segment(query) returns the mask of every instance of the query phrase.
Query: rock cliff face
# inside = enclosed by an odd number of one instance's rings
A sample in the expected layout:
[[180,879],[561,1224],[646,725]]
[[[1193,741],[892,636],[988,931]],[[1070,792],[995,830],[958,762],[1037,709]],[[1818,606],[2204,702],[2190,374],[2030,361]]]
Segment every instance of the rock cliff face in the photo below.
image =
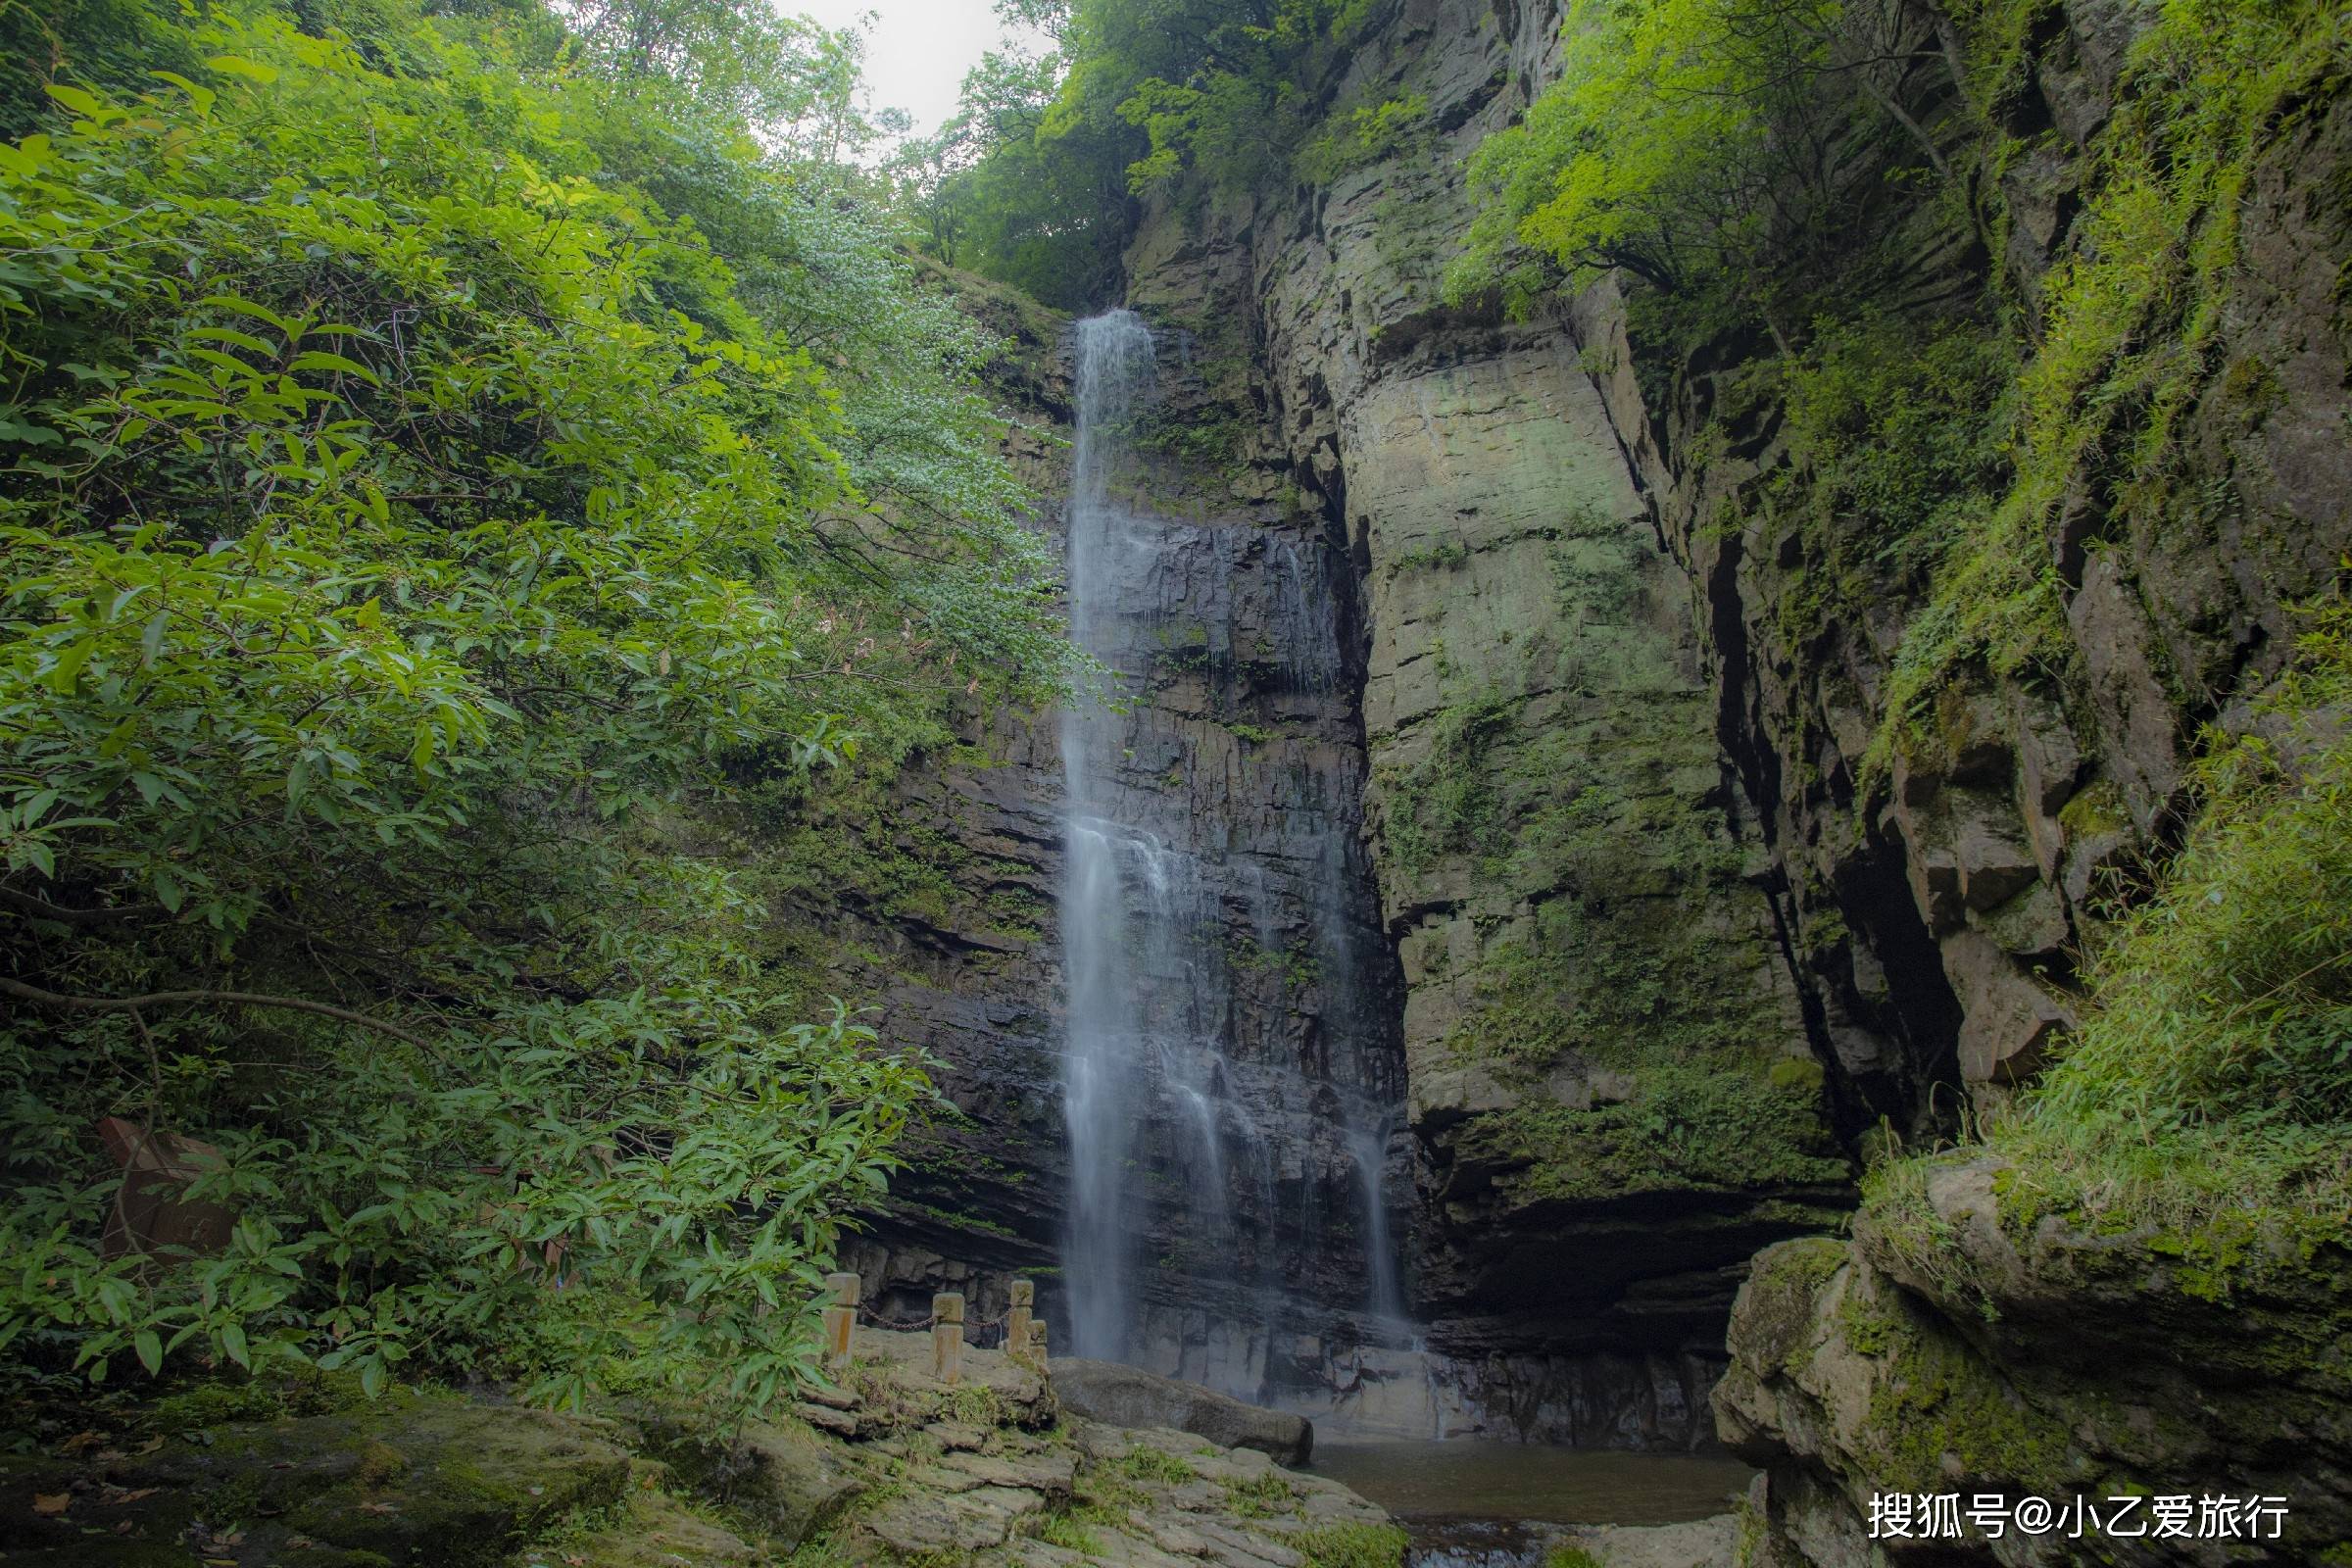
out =
[[[1783,866],[1787,907],[1820,1004],[1817,1042],[1869,1104],[1886,1044],[1856,1025],[1855,1004],[1944,985],[1957,1008],[1953,1068],[1978,1111],[1995,1115],[2074,1019],[2074,958],[2099,938],[2101,893],[2180,828],[2199,726],[2285,738],[2256,705],[2289,656],[2299,604],[2337,584],[2351,533],[2351,373],[2341,268],[2351,242],[2352,104],[2324,92],[2258,127],[2218,327],[2187,379],[2166,484],[2120,486],[2096,446],[2077,458],[2041,548],[2063,603],[2065,670],[2057,681],[1985,676],[1942,700],[1925,730],[1893,748],[1885,793],[1859,786],[1909,605],[1898,599],[1859,621],[1793,638],[1778,608],[1804,595],[1820,545],[1752,503],[1756,479],[1780,455],[1764,434],[1746,459],[1698,466],[1675,456],[1722,380],[1687,366],[1671,408],[1638,425],[1635,457],[1717,629],[1729,745]],[[2260,1544],[2133,1540],[2128,1561],[2333,1561],[2352,1533],[2343,1328],[2352,1276],[2340,1242],[2305,1247],[2242,1272],[2156,1229],[2017,1215],[2011,1170],[1966,1151],[1930,1166],[1920,1201],[1930,1245],[1862,1216],[1851,1244],[1798,1243],[1760,1256],[1732,1320],[1733,1370],[1714,1397],[1724,1436],[1771,1467],[1754,1560],[1786,1564],[1884,1561],[1861,1524],[1873,1492],[2145,1493],[2292,1497],[2284,1538]],[[2105,128],[2130,101],[2123,64],[2148,13],[2076,0],[2033,37],[2013,120],[2033,145],[1979,201],[2013,218],[1997,255],[1947,231],[1901,285],[1924,299],[1956,286],[2034,300],[2090,240],[2080,229]],[[1620,410],[1641,406],[1622,309],[1592,299],[1576,324],[1621,359],[1609,393]],[[2079,1561],[2066,1540],[2011,1540],[2002,1562]],[[1897,872],[1909,898],[1857,899]],[[1742,527],[1706,529],[1728,500]]]
[[[1984,1418],[2008,1438],[1927,1455],[1931,1468],[2015,1489],[2206,1462],[2252,1414],[2188,1362],[2227,1326],[2061,1236],[2014,1259],[2016,1331],[1987,1335],[1979,1303],[1864,1241],[1770,1252],[1732,1317],[1757,1249],[1837,1226],[1866,1155],[1948,1134],[1961,1107],[1995,1112],[2072,1022],[2074,956],[2096,932],[2102,879],[2168,842],[2198,725],[2243,726],[2293,639],[2290,606],[2328,585],[2349,546],[2343,183],[2352,126],[2341,99],[2271,128],[2241,207],[2241,262],[2176,429],[2181,468],[2166,496],[2125,495],[2086,459],[2040,543],[2062,609],[2065,680],[1986,673],[1943,687],[1929,711],[1890,714],[1904,631],[1929,611],[1923,581],[1862,567],[1814,512],[1766,341],[1676,337],[1609,284],[1526,322],[1442,303],[1438,276],[1470,216],[1460,159],[1556,74],[1560,7],[1545,0],[1390,0],[1354,52],[1307,89],[1333,116],[1402,99],[1426,108],[1402,142],[1318,181],[1245,193],[1181,189],[1151,208],[1128,255],[1128,301],[1154,323],[1171,374],[1156,417],[1171,564],[1144,592],[1170,637],[1134,716],[1130,789],[1233,845],[1264,892],[1226,891],[1227,932],[1268,958],[1234,964],[1238,1102],[1279,1127],[1270,1181],[1233,1191],[1271,1280],[1323,1314],[1261,1342],[1249,1304],[1167,1269],[1149,1332],[1163,1368],[1268,1385],[1371,1429],[1678,1446],[1726,1431],[1776,1467],[1764,1521],[1788,1560],[1858,1561],[1856,1500],[1902,1437]],[[895,1016],[919,1021],[970,1115],[868,1260],[873,1284],[940,1277],[944,1255],[1005,1268],[1041,1265],[1058,1225],[1051,911],[1017,937],[893,933]],[[2032,32],[2000,133],[2018,142],[1954,203],[1868,218],[1854,250],[1891,261],[1865,284],[1889,332],[1930,340],[1998,298],[2032,303],[2071,254],[2140,12],[2096,0],[2064,0]],[[1052,760],[1014,726],[992,768],[960,771],[917,808],[955,820],[968,899],[1054,886]],[[1418,1212],[1397,1234],[1422,1342],[1406,1347],[1360,1320],[1373,1264],[1327,1217],[1345,1213],[1348,1159],[1316,1119],[1348,1093],[1390,1098],[1401,1120],[1387,1180]],[[2102,1396],[2061,1332],[2074,1303],[2120,1345],[2138,1311],[2183,1325],[2160,1392],[2050,1437]],[[2327,1340],[2330,1285],[2264,1319],[2279,1346]],[[1337,888],[1348,961],[1310,965],[1320,905]],[[1331,869],[1333,835],[1361,828],[1369,859]],[[1188,1223],[1173,1209],[1149,1216],[1154,1246],[1182,1247]],[[925,1217],[978,1213],[1008,1234],[928,1229]],[[2315,1406],[2295,1439],[2344,1450]]]
[[[2342,184],[2352,133],[2342,102],[2270,127],[2241,211],[2243,262],[2177,434],[2180,469],[2166,495],[2128,494],[2086,454],[2042,543],[2063,608],[2063,678],[1986,673],[1945,687],[1929,714],[1888,714],[1904,629],[1927,609],[1924,582],[1839,573],[1848,554],[1786,504],[1792,450],[1764,341],[1674,339],[1609,285],[1521,324],[1441,303],[1437,274],[1469,217],[1459,158],[1527,103],[1554,72],[1558,6],[1399,0],[1317,92],[1333,114],[1398,100],[1427,105],[1416,135],[1356,170],[1282,191],[1183,193],[1152,211],[1129,255],[1131,300],[1201,336],[1240,491],[1289,485],[1347,546],[1361,621],[1370,830],[1386,925],[1403,965],[1407,1105],[1424,1203],[1414,1294],[1435,1357],[1369,1359],[1365,1411],[1586,1442],[1696,1440],[1731,1298],[1758,1244],[1826,1225],[1849,1167],[1885,1137],[1935,1138],[1961,1105],[1995,1112],[2073,1020],[2073,957],[2095,933],[2103,879],[2167,842],[2198,725],[2242,726],[2293,639],[2291,605],[2332,583],[2348,543]],[[1864,286],[1896,332],[1928,337],[1995,297],[2033,302],[2070,255],[2141,13],[2086,0],[2046,8],[1998,130],[2017,144],[1960,203],[1873,219],[1854,251],[1893,260]],[[1976,1307],[1886,1275],[1879,1283],[1942,1324],[1956,1356],[1984,1354],[1963,1325]],[[1775,1426],[1736,1336],[1747,1402],[1726,1419],[1766,1453]],[[1863,1471],[1789,1439],[1811,1483]],[[2007,1376],[2030,1376],[2046,1342],[2008,1346]]]
[[[1735,416],[1743,366],[1718,343],[1672,364],[1629,330],[1625,303],[1606,289],[1580,301],[1569,328],[1588,360],[1707,632],[1723,743],[1775,864],[1773,881],[1812,1003],[1811,1031],[1858,1108],[1901,1121],[1925,1084],[1954,1072],[1982,1109],[2033,1076],[2052,1036],[2070,1022],[2070,976],[2108,872],[2177,828],[2190,748],[2201,723],[2241,729],[2295,638],[2293,607],[2334,584],[2352,527],[2344,503],[2346,358],[2338,269],[2352,225],[2338,197],[2352,138],[2352,113],[2340,102],[2278,139],[2259,164],[2243,216],[2244,262],[2180,436],[2180,471],[2164,495],[2118,496],[2096,451],[2082,455],[2042,549],[2062,590],[2067,674],[1984,675],[1942,696],[1921,728],[1883,741],[1898,642],[1921,605],[1899,592],[1827,624],[1789,612],[1821,592],[1825,542],[1762,493],[1788,454],[1778,407],[1754,403]],[[2116,107],[2117,74],[2133,35],[2126,8],[2085,2],[2056,7],[2014,119],[2049,129],[2031,158],[2000,175],[2009,243],[1996,258],[1950,213],[1902,230],[1911,267],[1880,282],[1888,308],[1928,332],[1943,318],[1936,300],[2034,297],[2070,249],[2093,136]]]
[[1848,1167],[1827,1130],[1824,1097],[1759,836],[1718,742],[1716,691],[1694,595],[1665,550],[1600,384],[1560,323],[1506,324],[1440,307],[1436,273],[1469,216],[1457,157],[1511,115],[1546,72],[1557,11],[1420,2],[1401,6],[1326,92],[1337,107],[1418,94],[1433,128],[1396,156],[1321,187],[1154,212],[1130,254],[1130,299],[1211,339],[1241,484],[1288,483],[1347,545],[1365,635],[1362,714],[1373,772],[1368,800],[1384,919],[1404,975],[1403,1039],[1424,1222],[1415,1286],[1429,1354],[1368,1357],[1356,1414],[1377,1423],[1583,1442],[1679,1445],[1703,1440],[1724,1314],[1745,1259],[1762,1243],[1826,1224],[1843,1203]]

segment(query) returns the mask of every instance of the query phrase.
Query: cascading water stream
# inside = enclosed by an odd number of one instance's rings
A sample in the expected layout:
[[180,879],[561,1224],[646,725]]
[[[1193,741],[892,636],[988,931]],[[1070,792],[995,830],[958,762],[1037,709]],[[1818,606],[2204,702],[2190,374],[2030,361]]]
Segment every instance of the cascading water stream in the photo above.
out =
[[[1155,473],[1139,460],[1134,432],[1153,408],[1153,338],[1138,316],[1119,310],[1076,324],[1077,429],[1067,517],[1067,582],[1072,637],[1110,671],[1128,702],[1075,701],[1061,715],[1064,865],[1059,906],[1067,1002],[1062,1088],[1071,1166],[1063,1259],[1072,1350],[1087,1357],[1143,1360],[1253,1396],[1265,1394],[1276,1344],[1322,1343],[1338,1316],[1388,1325],[1404,1313],[1383,1181],[1394,1109],[1376,1059],[1388,1037],[1369,992],[1385,955],[1369,925],[1369,880],[1356,836],[1354,765],[1330,754],[1268,753],[1251,761],[1259,786],[1239,790],[1199,750],[1233,742],[1201,709],[1238,718],[1239,681],[1255,681],[1256,700],[1329,713],[1346,700],[1327,547],[1315,538],[1159,516],[1137,500]],[[1192,691],[1191,706],[1154,709],[1155,685]],[[1263,1000],[1274,975],[1282,978],[1281,1011]]]
[[[1152,942],[1155,932],[1131,933],[1121,859],[1148,860],[1103,812],[1110,769],[1105,752],[1121,739],[1107,710],[1100,703],[1074,702],[1064,710],[1059,731],[1065,790],[1065,863],[1061,915],[1068,1002],[1064,1095],[1072,1172],[1066,1251],[1074,1349],[1083,1356],[1117,1357],[1125,1348],[1129,1314],[1129,1233],[1123,1217],[1123,1178],[1136,1105],[1134,942]],[[1078,425],[1068,515],[1067,572],[1072,639],[1115,671],[1119,655],[1104,609],[1113,556],[1134,531],[1135,518],[1111,500],[1114,471],[1128,455],[1130,422],[1149,389],[1153,363],[1150,335],[1140,318],[1121,312],[1080,322],[1077,329]],[[1156,925],[1166,910],[1147,907],[1144,922]]]

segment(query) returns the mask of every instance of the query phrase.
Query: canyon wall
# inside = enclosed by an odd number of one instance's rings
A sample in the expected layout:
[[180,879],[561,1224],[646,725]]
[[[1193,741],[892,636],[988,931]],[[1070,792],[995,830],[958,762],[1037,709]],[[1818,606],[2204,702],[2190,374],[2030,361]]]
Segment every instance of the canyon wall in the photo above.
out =
[[1364,632],[1363,722],[1373,772],[1368,804],[1385,925],[1404,970],[1403,1038],[1423,1218],[1414,1301],[1429,1330],[1422,1353],[1369,1357],[1358,1415],[1402,1426],[1431,1404],[1437,1428],[1554,1441],[1682,1446],[1711,1435],[1704,1396],[1722,1358],[1722,1322],[1747,1258],[1761,1244],[1831,1225],[1851,1200],[1761,835],[1721,747],[1707,631],[1581,348],[1560,322],[1513,323],[1439,304],[1436,275],[1469,219],[1458,160],[1545,78],[1558,14],[1421,2],[1400,7],[1326,90],[1339,108],[1411,94],[1428,102],[1428,130],[1391,158],[1286,195],[1196,194],[1153,211],[1129,255],[1131,301],[1211,342],[1238,486],[1282,484],[1347,542]]
[[[2282,731],[2257,705],[2292,651],[2298,604],[2334,584],[2352,538],[2344,294],[2352,113],[2325,95],[2260,126],[2221,324],[2186,375],[2167,488],[2125,490],[2096,443],[2082,454],[2025,576],[2053,585],[2064,623],[2040,667],[1968,670],[1897,712],[1905,631],[1931,611],[1925,578],[1860,556],[1795,453],[1772,342],[1760,330],[1676,335],[1608,282],[1529,320],[1442,300],[1439,275],[1470,220],[1463,155],[1520,111],[1556,69],[1557,6],[1399,0],[1313,90],[1332,120],[1384,102],[1420,108],[1415,132],[1340,174],[1249,193],[1185,188],[1157,198],[1129,256],[1131,300],[1212,346],[1210,393],[1240,490],[1287,487],[1348,544],[1362,623],[1369,817],[1385,922],[1403,965],[1407,1102],[1423,1206],[1414,1294],[1429,1334],[1417,1384],[1398,1359],[1388,1408],[1427,1401],[1455,1429],[1657,1446],[1709,1435],[1697,1398],[1731,1351],[1722,1429],[1774,1473],[1755,1518],[1756,1550],[1789,1561],[1869,1561],[1860,1522],[1872,1489],[1962,1483],[2014,1493],[2173,1475],[2295,1492],[2310,1511],[2284,1560],[2345,1534],[2340,1245],[2310,1253],[2253,1300],[2143,1235],[2125,1245],[2045,1222],[2030,1247],[2002,1239],[2002,1172],[1963,1152],[1930,1178],[1936,1245],[2007,1289],[1965,1291],[1865,1223],[1856,1243],[1789,1243],[1730,1311],[1759,1243],[1839,1227],[1849,1172],[1895,1150],[1932,1148],[2002,1109],[2075,1022],[2077,956],[2099,935],[2102,902],[2178,834],[2200,726]],[[1865,209],[1847,275],[1903,355],[2034,302],[2074,255],[2142,12],[2080,0],[2041,8],[1988,149],[1954,201]],[[1980,133],[1947,105],[1930,130],[1957,151]]]
[[[1796,444],[1776,345],[1761,331],[1678,332],[1609,282],[1526,318],[1442,299],[1439,277],[1472,216],[1462,160],[1557,74],[1560,7],[1536,0],[1390,0],[1352,51],[1304,87],[1335,122],[1378,103],[1414,103],[1408,135],[1305,179],[1240,192],[1181,184],[1152,198],[1128,255],[1128,302],[1153,323],[1167,368],[1155,507],[1192,546],[1157,613],[1173,628],[1137,711],[1133,789],[1274,851],[1270,920],[1231,899],[1228,926],[1284,955],[1309,931],[1331,830],[1362,826],[1345,920],[1371,950],[1346,999],[1306,964],[1244,965],[1235,1004],[1270,1073],[1236,1094],[1287,1107],[1281,1076],[1394,1095],[1404,1134],[1389,1152],[1415,1339],[1401,1342],[1350,1309],[1373,1273],[1359,1240],[1282,1219],[1293,1194],[1341,1211],[1346,1152],[1303,1131],[1283,1162],[1259,1233],[1326,1259],[1282,1279],[1323,1314],[1254,1360],[1236,1301],[1192,1315],[1180,1267],[1154,1301],[1159,1365],[1261,1387],[1359,1429],[1676,1447],[1726,1435],[1771,1470],[1750,1544],[1785,1562],[1869,1561],[1859,1520],[1873,1486],[1952,1481],[2011,1492],[2160,1473],[2318,1484],[2308,1529],[2341,1538],[2341,1249],[2261,1302],[2231,1300],[2193,1268],[2047,1223],[2028,1247],[2002,1231],[2002,1172],[1962,1152],[1928,1181],[1940,1247],[2007,1288],[1971,1295],[1864,1221],[1853,1240],[1789,1240],[1843,1230],[1861,1169],[1892,1152],[1935,1148],[2001,1109],[2075,1021],[2077,955],[2098,935],[2102,896],[2179,833],[2199,726],[2260,727],[2256,700],[2289,656],[2297,603],[2329,587],[2348,547],[2343,174],[2352,133],[2340,99],[2263,129],[2223,322],[2189,377],[2170,491],[2124,496],[2090,454],[2027,570],[2056,589],[2065,675],[1983,667],[1897,712],[1905,632],[1932,612],[1924,576],[1848,535]],[[1950,201],[1867,207],[1852,234],[1850,281],[1906,355],[2032,304],[2072,255],[2140,13],[2095,0],[2037,13],[1995,149]],[[1045,1265],[1059,1222],[1052,911],[1012,938],[918,936],[892,1015],[919,1020],[970,1118],[868,1254],[869,1273],[928,1286],[951,1256],[1004,1269]],[[945,809],[979,855],[964,895],[1050,890],[1057,872],[1045,742],[1015,725],[913,812]],[[1314,627],[1287,612],[1270,563],[1308,560],[1331,605]],[[1042,430],[1064,399],[1046,322],[1019,381]],[[1316,680],[1286,678],[1289,637],[1336,639]],[[1341,1035],[1390,1077],[1327,1076]],[[1979,130],[1946,105],[1928,128],[1957,154]],[[1184,1216],[1152,1215],[1154,1243],[1182,1244]]]

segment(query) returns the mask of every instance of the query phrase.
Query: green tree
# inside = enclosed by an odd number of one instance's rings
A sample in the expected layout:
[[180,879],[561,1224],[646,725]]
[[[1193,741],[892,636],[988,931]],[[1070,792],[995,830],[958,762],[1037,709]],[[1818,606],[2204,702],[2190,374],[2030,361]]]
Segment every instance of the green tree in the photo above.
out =
[[1483,199],[1467,250],[1447,276],[1453,298],[1500,284],[1518,302],[1560,283],[1573,287],[1614,269],[1671,292],[1721,279],[1756,302],[1773,269],[1800,268],[1835,250],[1855,182],[1882,179],[1879,126],[1897,126],[1939,172],[1947,163],[1908,101],[1934,101],[1953,86],[1933,27],[1902,0],[1576,0],[1565,21],[1561,78],[1532,104],[1523,122],[1487,138],[1471,160],[1471,186]]
[[[615,1377],[656,1378],[760,1405],[804,1372],[811,1290],[841,1225],[877,1197],[930,1093],[920,1065],[760,963],[764,920],[714,831],[747,781],[821,776],[937,739],[949,705],[1050,697],[1068,676],[1047,558],[1025,528],[972,373],[991,346],[884,249],[885,220],[821,158],[762,152],[740,103],[651,91],[625,61],[580,74],[538,46],[544,16],[422,18],[387,7],[356,42],[310,37],[277,18],[192,26],[166,57],[199,62],[132,95],[51,81],[48,128],[0,148],[0,350],[13,371],[0,428],[0,938],[11,1006],[0,1028],[1,1351],[18,1368],[87,1373],[186,1355],[352,1366],[370,1387],[414,1361],[523,1376],[553,1397]],[[210,1144],[195,1190],[239,1215],[224,1252],[178,1263],[102,1245],[120,1185],[89,1135],[104,1114]],[[718,33],[662,64],[695,82]]]
[[1185,177],[1233,188],[1281,174],[1311,121],[1312,106],[1298,82],[1326,75],[1327,53],[1343,48],[1369,12],[1367,0],[1018,0],[999,7],[1005,21],[1046,33],[1057,46],[1042,57],[995,54],[966,80],[962,112],[936,143],[917,149],[909,181],[933,250],[1059,306],[1097,304],[1115,290],[1122,249],[1140,211],[1135,196]]
[[1121,251],[1134,215],[1123,170],[1144,145],[1134,129],[1114,118],[1101,124],[1057,116],[1067,74],[1067,56],[1056,50],[1034,57],[1009,49],[990,53],[965,78],[959,112],[935,137],[907,148],[901,170],[911,210],[926,229],[932,254],[1013,285],[1054,306],[1074,310],[1098,303],[1115,288]]

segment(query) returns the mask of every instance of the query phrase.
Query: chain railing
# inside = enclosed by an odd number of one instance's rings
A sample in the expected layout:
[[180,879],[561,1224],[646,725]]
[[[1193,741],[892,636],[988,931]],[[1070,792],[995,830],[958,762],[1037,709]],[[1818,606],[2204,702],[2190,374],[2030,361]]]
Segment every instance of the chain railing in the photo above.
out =
[[962,1354],[969,1331],[1002,1331],[999,1341],[1003,1351],[1014,1361],[1043,1375],[1048,1366],[1048,1335],[1045,1323],[1034,1316],[1034,1282],[1021,1278],[1010,1281],[1007,1309],[1001,1317],[967,1319],[962,1293],[935,1293],[930,1315],[917,1319],[894,1318],[875,1307],[861,1306],[861,1277],[852,1272],[829,1274],[825,1282],[829,1302],[822,1314],[827,1367],[838,1369],[850,1360],[856,1325],[861,1320],[871,1326],[896,1332],[929,1331],[932,1336],[932,1376],[951,1387],[962,1381]]

